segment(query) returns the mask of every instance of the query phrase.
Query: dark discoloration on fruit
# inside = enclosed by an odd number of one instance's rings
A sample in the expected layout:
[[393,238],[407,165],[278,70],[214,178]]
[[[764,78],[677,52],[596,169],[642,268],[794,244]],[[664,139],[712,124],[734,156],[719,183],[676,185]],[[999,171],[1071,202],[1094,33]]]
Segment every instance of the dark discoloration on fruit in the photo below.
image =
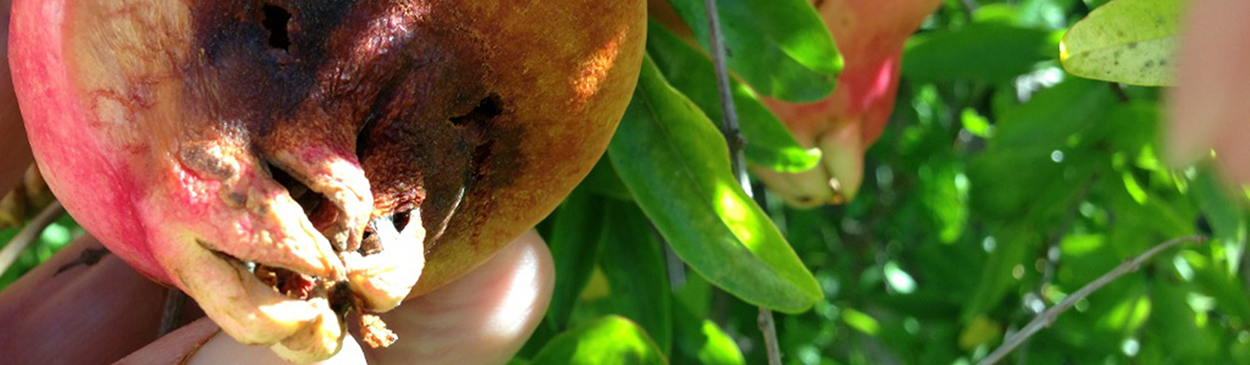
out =
[[[307,133],[317,133],[335,146],[351,146],[373,187],[375,215],[391,215],[419,209],[427,233],[427,248],[434,245],[464,197],[507,186],[509,180],[492,181],[490,174],[522,168],[523,159],[508,157],[525,136],[521,127],[509,125],[508,102],[492,91],[494,69],[488,66],[489,45],[450,2],[383,1],[365,2],[335,1],[277,1],[237,4],[221,1],[197,2],[194,43],[200,52],[186,68],[189,105],[208,105],[199,112],[203,129],[212,129],[226,121],[240,121],[265,152],[268,145],[306,144]],[[285,28],[275,29],[274,6],[280,9]],[[281,32],[282,44],[273,44],[274,32]]]

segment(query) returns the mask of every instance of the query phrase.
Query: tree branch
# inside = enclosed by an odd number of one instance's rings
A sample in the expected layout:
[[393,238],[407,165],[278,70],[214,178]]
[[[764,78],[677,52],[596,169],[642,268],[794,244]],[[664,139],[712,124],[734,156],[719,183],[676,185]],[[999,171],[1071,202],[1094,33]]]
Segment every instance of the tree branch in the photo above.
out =
[[0,274],[3,274],[17,259],[20,255],[31,243],[37,239],[46,227],[66,213],[61,203],[55,201],[50,204],[27,224],[0,252]]
[[[704,0],[710,31],[709,41],[712,59],[716,72],[719,95],[722,106],[722,133],[728,145],[732,168],[735,177],[748,196],[754,196],[747,174],[743,149],[745,141],[741,134],[733,101],[726,58],[726,51],[721,31],[719,15],[716,0]],[[772,311],[764,307],[759,307],[758,324],[765,340],[766,349],[770,365],[781,365],[781,358]]]
[[995,364],[1042,329],[1049,326],[1064,312],[1078,301],[1087,297],[1104,286],[1128,273],[1136,271],[1142,264],[1148,261],[1162,251],[1182,243],[1195,242],[1201,243],[1208,239],[1204,236],[1190,236],[1173,239],[1159,244],[1136,257],[1128,259],[1107,273],[1068,296],[1059,303],[1043,312],[1027,324],[1021,330],[1004,340],[1003,344],[977,364],[982,365]]

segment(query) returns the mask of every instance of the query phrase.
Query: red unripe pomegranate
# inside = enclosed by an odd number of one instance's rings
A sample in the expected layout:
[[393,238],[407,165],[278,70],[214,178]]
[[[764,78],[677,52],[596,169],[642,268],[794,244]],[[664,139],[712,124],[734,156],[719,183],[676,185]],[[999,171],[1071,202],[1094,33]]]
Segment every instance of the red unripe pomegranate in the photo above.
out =
[[823,154],[821,166],[801,173],[791,174],[757,167],[752,170],[791,206],[807,208],[849,200],[857,193],[862,180],[863,153],[880,135],[893,109],[899,77],[900,59],[905,41],[940,4],[941,0],[813,0],[814,4],[828,27],[844,60],[844,67],[839,75],[834,92],[824,100],[808,103],[794,103],[765,98],[764,102],[786,125],[801,145],[808,148],[819,147]]
[[640,0],[465,1],[443,0],[14,0],[9,48],[14,84],[35,157],[50,186],[70,213],[92,234],[146,276],[186,291],[225,331],[242,343],[270,346],[287,359],[304,362],[327,358],[340,348],[347,313],[387,312],[407,297],[429,291],[475,267],[550,212],[587,173],[601,155],[632,94],[643,53],[646,5]]

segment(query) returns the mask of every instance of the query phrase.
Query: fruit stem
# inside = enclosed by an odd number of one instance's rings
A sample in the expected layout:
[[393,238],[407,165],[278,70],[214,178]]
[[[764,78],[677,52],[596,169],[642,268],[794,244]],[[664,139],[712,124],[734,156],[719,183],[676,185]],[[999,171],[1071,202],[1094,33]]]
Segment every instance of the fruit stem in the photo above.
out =
[[[709,41],[712,59],[715,67],[719,96],[722,107],[722,126],[721,131],[726,141],[734,175],[744,191],[748,196],[753,197],[753,193],[746,169],[743,149],[745,145],[745,141],[740,131],[731,91],[729,75],[727,68],[726,53],[716,0],[704,0],[710,31]],[[775,327],[775,322],[771,309],[760,306],[757,321],[765,341],[768,360],[769,365],[781,365],[781,357]]]

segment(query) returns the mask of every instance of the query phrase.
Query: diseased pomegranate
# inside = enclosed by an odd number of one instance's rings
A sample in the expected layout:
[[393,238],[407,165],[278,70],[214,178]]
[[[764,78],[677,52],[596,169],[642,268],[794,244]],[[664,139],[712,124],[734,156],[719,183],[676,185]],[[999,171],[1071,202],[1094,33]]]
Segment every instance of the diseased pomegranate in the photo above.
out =
[[814,4],[831,32],[844,59],[844,67],[839,75],[834,92],[826,99],[810,103],[794,103],[764,98],[764,103],[784,122],[800,144],[805,148],[819,147],[823,153],[821,166],[795,175],[754,166],[753,171],[791,206],[805,208],[848,201],[858,192],[863,176],[863,154],[879,137],[893,109],[898,84],[901,53],[905,41],[940,4],[941,0],[813,0]]
[[32,148],[51,189],[87,230],[146,276],[187,291],[224,330],[240,342],[269,346],[289,360],[304,362],[327,358],[339,349],[348,312],[365,314],[390,310],[408,296],[426,292],[470,270],[550,212],[600,157],[632,94],[643,53],[646,8],[641,0],[456,1],[450,0],[14,0],[10,38],[10,65]]

